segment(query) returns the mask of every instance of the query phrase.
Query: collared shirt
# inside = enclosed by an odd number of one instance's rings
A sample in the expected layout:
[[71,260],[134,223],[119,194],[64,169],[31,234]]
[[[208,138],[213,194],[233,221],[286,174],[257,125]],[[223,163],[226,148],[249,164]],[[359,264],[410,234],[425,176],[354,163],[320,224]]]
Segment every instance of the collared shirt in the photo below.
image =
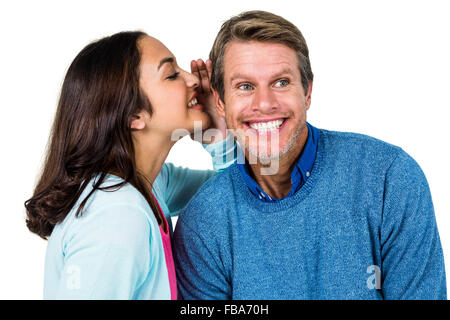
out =
[[[308,123],[306,123],[308,128],[308,137],[302,153],[291,174],[291,181],[292,185],[289,194],[285,197],[289,197],[296,193],[304,184],[310,175],[316,157],[317,147],[320,131]],[[249,173],[251,169],[248,163],[245,160],[245,163],[238,162],[238,166],[250,191],[257,197],[263,201],[268,202],[276,202],[285,198],[277,199],[272,197],[267,194],[250,175]]]
[[304,185],[290,197],[278,202],[261,201],[250,192],[237,165],[232,166],[206,183],[181,212],[174,235],[174,259],[179,293],[183,299],[224,300],[268,299],[357,300],[387,299],[392,300],[447,299],[445,263],[430,191],[425,175],[415,160],[400,148],[365,135],[332,131],[319,129],[320,133],[314,165],[310,176]]

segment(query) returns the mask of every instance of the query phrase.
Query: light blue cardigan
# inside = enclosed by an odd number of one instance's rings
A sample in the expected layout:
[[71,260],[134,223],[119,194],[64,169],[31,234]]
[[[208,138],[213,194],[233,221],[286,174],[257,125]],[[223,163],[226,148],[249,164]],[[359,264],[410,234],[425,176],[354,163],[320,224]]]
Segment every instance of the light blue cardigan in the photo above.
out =
[[[171,299],[168,273],[159,226],[149,205],[140,192],[129,184],[113,192],[97,190],[90,198],[81,217],[74,217],[79,204],[92,189],[91,182],[63,222],[56,225],[48,241],[45,265],[44,299]],[[172,235],[171,217],[176,216],[205,181],[234,162],[237,148],[231,135],[225,141],[203,146],[212,156],[214,170],[193,170],[175,166],[170,163],[165,163],[153,186],[153,192],[166,217]],[[116,184],[124,180],[114,175],[108,175],[102,186]]]

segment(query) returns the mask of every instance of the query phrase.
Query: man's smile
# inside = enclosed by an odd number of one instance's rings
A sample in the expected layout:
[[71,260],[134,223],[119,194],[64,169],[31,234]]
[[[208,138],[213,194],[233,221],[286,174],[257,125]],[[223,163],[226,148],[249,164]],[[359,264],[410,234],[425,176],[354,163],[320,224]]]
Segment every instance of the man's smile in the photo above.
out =
[[272,131],[276,131],[281,130],[281,129],[287,121],[288,118],[271,118],[269,119],[251,119],[243,122],[246,128],[255,130],[259,133],[266,133]]

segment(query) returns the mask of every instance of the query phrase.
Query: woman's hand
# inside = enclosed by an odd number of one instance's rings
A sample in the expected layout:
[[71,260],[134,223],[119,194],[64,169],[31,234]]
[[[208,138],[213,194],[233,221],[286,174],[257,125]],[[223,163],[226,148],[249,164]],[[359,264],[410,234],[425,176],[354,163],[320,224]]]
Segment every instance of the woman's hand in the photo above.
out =
[[[210,80],[212,71],[212,61],[208,59],[206,63],[201,59],[191,60],[191,73],[195,75],[199,78],[200,82],[198,90],[197,89],[198,94],[197,98],[199,103],[203,105],[205,109],[203,110],[211,117],[211,125],[210,129],[215,129],[220,132],[222,137],[215,135],[206,135],[202,142],[207,144],[219,141],[226,138],[226,126],[225,119],[219,116],[217,112],[215,99],[213,94]],[[203,133],[206,131],[204,129]]]

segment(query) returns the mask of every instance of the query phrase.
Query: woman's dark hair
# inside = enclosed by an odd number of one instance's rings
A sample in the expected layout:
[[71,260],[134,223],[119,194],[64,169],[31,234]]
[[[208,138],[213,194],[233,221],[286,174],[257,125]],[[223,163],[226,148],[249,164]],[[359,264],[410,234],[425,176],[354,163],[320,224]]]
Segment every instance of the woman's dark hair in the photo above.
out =
[[[78,208],[76,216],[80,215],[88,199],[96,189],[113,191],[129,182],[147,199],[160,225],[163,220],[148,183],[142,175],[137,172],[130,123],[139,111],[146,110],[152,115],[152,109],[148,98],[142,91],[139,84],[141,54],[138,47],[138,41],[146,33],[138,32],[121,32],[89,44],[78,54],[70,66],[65,77],[50,137],[49,145],[42,173],[32,196],[25,204],[27,215],[26,225],[30,230],[46,240],[56,224],[64,220],[92,178],[97,177],[92,191],[83,199]],[[123,178],[123,182],[107,187],[100,187],[109,172]]]

